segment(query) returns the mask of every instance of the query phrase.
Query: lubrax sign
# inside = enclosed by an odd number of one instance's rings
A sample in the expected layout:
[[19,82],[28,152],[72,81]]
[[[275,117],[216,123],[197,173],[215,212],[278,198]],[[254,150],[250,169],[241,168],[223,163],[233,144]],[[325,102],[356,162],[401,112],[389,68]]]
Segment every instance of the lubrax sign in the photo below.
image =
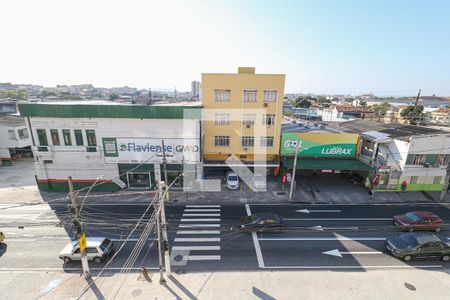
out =
[[[161,163],[163,150],[162,139],[140,138],[103,138],[103,145],[106,162],[111,163]],[[198,139],[164,139],[164,146],[168,162],[180,164],[183,162],[195,163],[200,161],[200,148]]]
[[358,134],[336,133],[283,133],[282,135],[281,156],[294,156],[296,147],[298,142],[301,142],[298,154],[298,156],[311,157],[352,157],[356,156],[357,145],[358,141]]

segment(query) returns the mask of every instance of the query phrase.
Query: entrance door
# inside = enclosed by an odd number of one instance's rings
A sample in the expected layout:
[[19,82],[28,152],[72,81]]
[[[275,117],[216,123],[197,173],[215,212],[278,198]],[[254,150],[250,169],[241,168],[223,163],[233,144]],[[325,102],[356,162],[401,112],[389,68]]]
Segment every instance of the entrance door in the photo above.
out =
[[140,189],[150,189],[151,187],[151,180],[150,173],[148,172],[127,172],[127,176],[128,186],[129,188]]

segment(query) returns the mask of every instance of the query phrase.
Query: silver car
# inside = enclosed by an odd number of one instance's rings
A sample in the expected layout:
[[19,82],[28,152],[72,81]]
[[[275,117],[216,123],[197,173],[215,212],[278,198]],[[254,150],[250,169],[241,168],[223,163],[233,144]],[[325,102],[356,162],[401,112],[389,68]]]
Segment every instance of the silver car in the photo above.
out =
[[[87,237],[86,240],[86,252],[88,260],[92,260],[97,263],[100,263],[105,260],[108,256],[112,254],[113,250],[113,245],[112,241],[107,238],[101,237]],[[72,241],[66,245],[60,253],[58,257],[66,263],[68,263],[74,260],[81,260],[81,254],[79,245],[79,241]]]

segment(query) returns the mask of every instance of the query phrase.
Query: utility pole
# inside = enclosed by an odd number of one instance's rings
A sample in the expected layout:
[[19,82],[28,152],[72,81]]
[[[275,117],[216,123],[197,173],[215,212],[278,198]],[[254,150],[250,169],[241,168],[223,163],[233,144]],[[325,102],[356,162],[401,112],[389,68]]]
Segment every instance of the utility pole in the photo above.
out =
[[444,186],[441,192],[440,197],[440,201],[442,202],[446,196],[449,185],[450,177],[450,161],[447,167],[445,179]]
[[163,275],[163,261],[162,254],[163,248],[162,250],[163,245],[161,237],[161,233],[160,218],[161,217],[160,210],[157,217],[157,235],[158,243],[157,241],[158,247],[158,251],[159,265],[160,281],[159,279],[160,284],[166,283]]
[[169,192],[167,188],[168,186],[168,182],[167,165],[166,151],[165,147],[164,140],[162,140],[163,161],[164,182],[165,182],[165,192],[166,201],[170,201]]
[[295,150],[295,154],[294,161],[293,169],[291,181],[290,192],[289,196],[289,200],[290,202],[293,198],[293,192],[294,188],[296,171],[297,163],[297,158],[299,150],[301,147],[301,143],[300,139],[297,143]]
[[163,242],[163,246],[162,248],[164,252],[165,264],[166,276],[169,276],[171,272],[169,247],[168,240],[168,238],[167,225],[165,213],[165,206],[163,194],[162,192],[164,186],[165,188],[166,194],[168,190],[168,185],[164,182],[160,182],[159,185],[160,200],[161,202],[160,211],[162,235]]
[[[415,120],[413,120],[417,108],[418,102],[420,98],[421,93],[421,89],[419,89],[418,96],[417,94],[416,99],[414,105],[413,114],[410,119],[410,124],[416,123]],[[421,116],[420,117],[421,119]],[[419,121],[420,123],[420,120]]]
[[85,278],[90,278],[90,272],[86,252],[86,236],[84,232],[82,232],[80,217],[77,206],[77,201],[73,186],[72,177],[69,175],[68,180],[72,210],[74,214],[74,220],[72,221],[75,226],[76,230],[77,238],[79,242],[80,251],[81,257],[82,267]]

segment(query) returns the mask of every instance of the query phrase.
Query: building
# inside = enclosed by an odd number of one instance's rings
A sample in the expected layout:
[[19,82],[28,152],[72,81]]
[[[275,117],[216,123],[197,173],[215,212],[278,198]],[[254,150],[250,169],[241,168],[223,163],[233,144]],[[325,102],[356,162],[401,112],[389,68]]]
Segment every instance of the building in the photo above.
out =
[[450,126],[450,108],[439,108],[439,109],[432,111],[426,112],[424,118],[423,118],[421,123],[425,124],[434,125],[446,126]]
[[17,112],[17,101],[0,101],[0,115],[2,115],[13,114]]
[[196,81],[192,81],[191,84],[191,96],[194,98],[199,99],[200,95],[200,82]]
[[352,120],[359,118],[366,118],[372,116],[373,112],[368,108],[346,104],[342,104],[340,105],[335,105],[318,111],[318,115],[320,115],[323,121],[332,122],[340,122]]
[[73,102],[29,103],[18,104],[22,116],[26,118],[32,138],[32,148],[35,154],[36,181],[41,191],[68,191],[67,178],[71,175],[76,189],[86,187],[97,181],[102,184],[93,188],[94,190],[115,191],[122,188],[139,189],[154,189],[157,181],[163,180],[163,140],[167,158],[168,182],[176,181],[174,188],[183,187],[183,177],[178,177],[182,172],[195,178],[201,177],[201,148],[200,103],[191,102],[186,104],[142,106],[138,105],[114,103],[105,101]]
[[0,116],[0,165],[10,165],[13,159],[20,157],[24,155],[31,155],[30,147],[31,145],[31,141],[27,127],[24,119],[16,116],[7,115],[3,116]]
[[279,166],[279,150],[285,80],[285,74],[255,74],[255,68],[249,67],[240,67],[237,74],[209,73],[202,74],[202,92],[204,127],[204,169],[206,173],[213,172],[214,167],[224,171],[227,167],[225,161],[230,158],[239,160],[251,168],[257,164],[268,168],[268,173],[276,174]]
[[441,191],[445,183],[446,170],[450,160],[450,133],[439,130],[425,127],[401,124],[384,124],[359,120],[336,124],[335,128],[339,127],[344,132],[360,134],[361,142],[360,159],[371,165],[376,170],[369,176],[367,185],[374,185],[373,188],[382,191],[402,191],[402,184],[406,186],[406,191]]

